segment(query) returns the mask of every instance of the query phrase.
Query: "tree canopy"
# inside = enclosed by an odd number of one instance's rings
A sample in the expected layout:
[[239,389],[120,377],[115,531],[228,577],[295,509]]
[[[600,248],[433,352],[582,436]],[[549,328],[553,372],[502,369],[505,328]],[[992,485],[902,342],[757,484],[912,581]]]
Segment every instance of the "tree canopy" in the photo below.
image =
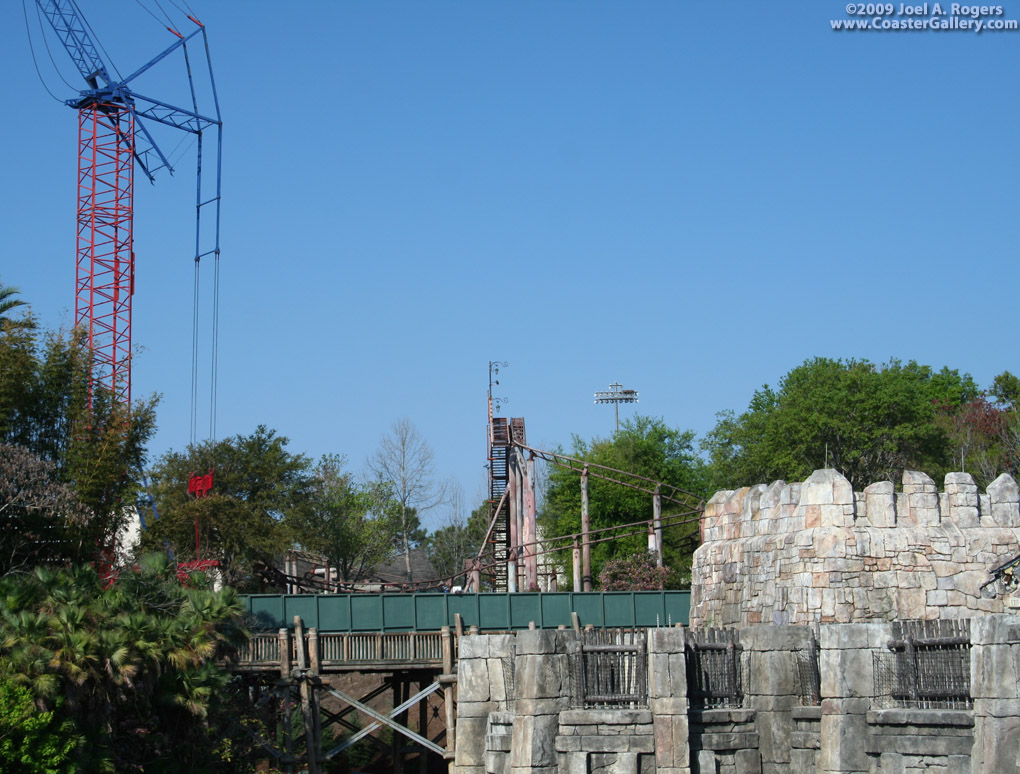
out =
[[912,361],[905,364],[894,360],[880,367],[865,360],[838,360],[815,358],[790,371],[775,390],[767,385],[756,391],[746,411],[738,416],[729,411],[720,414],[716,426],[701,444],[710,457],[713,488],[722,489],[781,479],[794,481],[807,478],[813,470],[824,467],[839,469],[856,488],[877,481],[895,479],[906,469],[917,469],[939,477],[952,467],[953,456],[945,426],[939,422],[940,411],[954,411],[980,394],[971,376],[945,367],[939,371]]
[[343,582],[357,582],[392,554],[386,496],[374,486],[358,484],[346,469],[346,460],[336,455],[327,455],[320,460],[311,477],[307,506],[292,512],[289,522],[290,530],[299,544],[307,550],[319,553],[335,568]]
[[[145,460],[145,445],[154,431],[156,398],[137,402],[130,408],[115,404],[101,385],[90,386],[91,357],[80,333],[44,332],[28,312],[19,322],[0,318],[0,444],[5,447],[0,463],[11,474],[0,494],[0,510],[15,521],[6,523],[15,533],[29,534],[40,525],[25,523],[25,518],[45,516],[51,533],[65,521],[68,529],[76,533],[67,540],[34,542],[35,557],[23,553],[21,558],[30,562],[89,561],[95,559],[100,548],[111,545],[126,516],[126,507],[134,502],[139,472]],[[27,501],[53,495],[43,514],[25,505]],[[13,563],[9,556],[0,560],[0,572],[20,565],[20,560]]]
[[[575,435],[568,456],[632,473],[671,485],[700,497],[706,494],[705,464],[695,453],[693,432],[670,428],[661,419],[639,416],[623,421],[620,430],[610,438],[597,438],[587,442]],[[589,484],[590,524],[593,529],[651,519],[653,515],[652,496],[608,481],[592,477]],[[553,466],[550,471],[545,502],[539,515],[539,523],[547,537],[580,533],[581,488],[577,472]],[[668,583],[672,587],[685,587],[689,582],[691,556],[696,545],[697,524],[689,523],[663,529],[663,562],[673,570]],[[647,535],[643,533],[597,544],[592,547],[592,574],[597,577],[605,561],[647,551]],[[663,501],[663,515],[667,516],[678,509]],[[569,557],[560,556],[558,561],[568,567]]]
[[[288,439],[261,425],[250,435],[239,435],[220,441],[207,441],[190,447],[184,452],[168,452],[159,459],[152,469],[152,492],[159,518],[150,519],[142,543],[147,550],[163,550],[167,544],[179,560],[200,558],[217,560],[225,583],[241,590],[257,590],[259,586],[256,570],[259,563],[273,564],[292,543],[292,535],[286,522],[308,507],[312,486],[308,457],[287,450]],[[193,474],[203,474],[212,471],[213,487],[204,497],[198,498],[189,493],[189,480]],[[196,555],[196,519],[201,557]]]

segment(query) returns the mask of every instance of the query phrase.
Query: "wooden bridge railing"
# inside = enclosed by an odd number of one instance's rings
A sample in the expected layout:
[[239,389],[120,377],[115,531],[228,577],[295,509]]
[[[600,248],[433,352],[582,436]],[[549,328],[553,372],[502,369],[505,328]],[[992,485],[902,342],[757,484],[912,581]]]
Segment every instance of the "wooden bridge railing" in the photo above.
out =
[[372,664],[383,666],[388,664],[421,667],[442,667],[444,659],[444,637],[450,638],[447,648],[454,649],[455,644],[450,632],[353,633],[320,633],[311,628],[299,638],[293,631],[281,628],[278,632],[254,634],[238,653],[235,667],[242,670],[280,670],[288,673],[291,665],[299,662],[297,647],[302,644],[308,657],[308,663],[319,668],[354,668],[360,665]]

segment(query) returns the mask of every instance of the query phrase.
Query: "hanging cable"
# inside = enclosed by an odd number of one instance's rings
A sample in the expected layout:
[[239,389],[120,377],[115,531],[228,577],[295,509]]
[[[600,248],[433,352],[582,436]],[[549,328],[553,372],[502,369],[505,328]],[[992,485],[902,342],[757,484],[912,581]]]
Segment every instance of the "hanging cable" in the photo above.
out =
[[218,327],[219,305],[219,274],[220,270],[219,251],[217,250],[214,256],[213,310],[212,315],[212,346],[210,386],[210,437],[214,442],[216,438],[217,379],[218,375]]
[[194,446],[196,442],[197,420],[198,368],[199,319],[200,277],[200,258],[196,257],[195,262],[193,312],[192,372],[191,398],[190,435],[190,445]]
[[160,3],[159,0],[153,0],[154,3],[166,19],[167,23],[172,31],[174,28],[174,24],[173,20],[165,10]]
[[141,2],[141,0],[135,0],[135,2],[159,24],[161,28],[165,26],[160,18],[150,9]]
[[44,80],[39,69],[34,49],[32,42],[30,28],[27,15],[27,9],[24,4],[26,0],[22,0],[23,9],[23,13],[25,21],[26,34],[31,52],[34,67],[40,82],[47,93],[56,101],[63,102],[50,89]]

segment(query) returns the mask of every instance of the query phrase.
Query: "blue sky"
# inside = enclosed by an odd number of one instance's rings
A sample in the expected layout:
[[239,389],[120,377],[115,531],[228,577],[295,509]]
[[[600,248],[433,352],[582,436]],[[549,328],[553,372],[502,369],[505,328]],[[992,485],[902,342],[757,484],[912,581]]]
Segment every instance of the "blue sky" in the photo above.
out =
[[[833,32],[828,21],[848,16],[835,0],[718,3],[645,0],[429,0],[266,3],[192,0],[208,31],[225,124],[223,235],[218,436],[249,432],[262,422],[291,438],[294,451],[345,454],[358,471],[396,418],[410,417],[435,449],[439,476],[458,480],[472,502],[484,483],[487,363],[509,361],[499,378],[508,414],[526,417],[529,439],[543,448],[612,431],[612,407],[593,405],[592,394],[616,380],[641,392],[638,410],[703,435],[721,409],[743,410],[754,391],[812,356],[915,360],[969,372],[983,385],[1017,363],[1018,95],[1020,32]],[[75,113],[48,96],[33,70],[21,0],[0,6],[5,39],[0,58],[11,84],[0,207],[4,236],[0,281],[17,286],[49,327],[68,322],[73,304]],[[136,218],[135,395],[163,394],[153,454],[188,443],[193,236],[193,154],[186,153],[175,177],[137,185]],[[145,9],[160,13],[153,0],[78,0],[114,63],[126,74],[173,41]],[[153,73],[140,91],[183,101],[184,71],[172,65]],[[25,0],[42,77],[60,98],[73,96],[45,55],[33,4]],[[77,78],[64,51],[52,53],[70,83]],[[1020,0],[1004,7],[1006,18],[1020,18]],[[172,2],[161,5],[186,27]]]

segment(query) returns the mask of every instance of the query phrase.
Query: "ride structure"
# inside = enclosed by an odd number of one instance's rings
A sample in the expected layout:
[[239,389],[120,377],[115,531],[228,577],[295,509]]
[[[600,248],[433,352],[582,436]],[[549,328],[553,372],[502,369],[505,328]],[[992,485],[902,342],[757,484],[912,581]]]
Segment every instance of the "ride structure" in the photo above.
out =
[[[187,17],[197,28],[185,35],[172,26],[165,27],[177,40],[147,63],[124,78],[100,56],[101,46],[74,0],[36,0],[36,5],[49,22],[87,86],[65,103],[78,112],[77,232],[74,326],[84,331],[92,357],[91,403],[96,386],[108,390],[114,403],[131,407],[132,305],[135,288],[134,215],[135,166],[153,183],[159,170],[175,170],[153,135],[158,125],[189,133],[197,138],[197,182],[195,242],[195,319],[192,361],[192,442],[195,438],[198,359],[198,282],[201,259],[212,255],[214,266],[210,408],[210,436],[215,434],[218,287],[219,283],[222,124],[205,27],[191,15]],[[179,50],[184,55],[191,105],[184,108],[137,92],[134,85],[138,78]],[[201,114],[187,44],[199,37],[203,45],[213,106],[212,116]],[[204,132],[215,130],[213,183],[203,179]],[[203,213],[211,209],[210,215],[203,224]]]

